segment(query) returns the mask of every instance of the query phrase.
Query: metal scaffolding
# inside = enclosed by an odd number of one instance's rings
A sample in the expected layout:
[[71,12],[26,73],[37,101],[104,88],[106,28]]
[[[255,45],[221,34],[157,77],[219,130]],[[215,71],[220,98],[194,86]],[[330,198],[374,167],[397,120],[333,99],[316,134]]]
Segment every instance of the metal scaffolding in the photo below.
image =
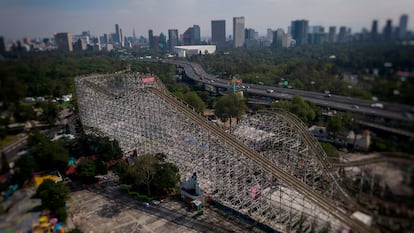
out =
[[313,140],[303,137],[303,132],[298,133],[298,124],[293,125],[291,120],[286,120],[287,115],[272,113],[260,113],[246,119],[236,126],[232,131],[235,135],[229,135],[204,118],[194,110],[168,93],[162,83],[152,76],[136,73],[126,74],[100,75],[76,78],[76,88],[80,117],[86,133],[104,135],[118,140],[126,156],[135,150],[140,154],[149,153],[164,153],[169,161],[179,166],[181,178],[189,177],[196,171],[203,193],[220,203],[271,227],[280,230],[318,231],[327,226],[333,231],[349,226],[358,229],[360,223],[354,222],[345,211],[332,202],[332,194],[337,193],[337,187],[331,179],[333,175],[327,173]]

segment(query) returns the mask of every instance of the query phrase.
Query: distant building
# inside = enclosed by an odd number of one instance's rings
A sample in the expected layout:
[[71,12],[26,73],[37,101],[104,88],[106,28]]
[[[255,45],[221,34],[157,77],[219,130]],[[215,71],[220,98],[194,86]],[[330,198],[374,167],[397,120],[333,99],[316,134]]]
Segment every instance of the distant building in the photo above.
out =
[[371,40],[375,41],[379,39],[378,36],[378,22],[377,20],[373,20],[371,30]]
[[150,29],[148,32],[149,48],[151,50],[153,50],[155,46],[154,36],[153,35],[153,31]]
[[384,40],[389,41],[393,39],[393,32],[392,21],[393,20],[389,19],[386,22],[386,24],[383,30],[383,36]]
[[115,45],[117,42],[119,46],[121,46],[122,38],[121,28],[120,28],[118,24],[115,24],[115,41],[114,39]]
[[226,37],[225,20],[212,20],[211,22],[212,40],[211,39],[212,44],[216,45],[218,47],[216,48],[221,48],[225,47],[226,43]]
[[197,25],[193,25],[193,27],[190,27],[184,32],[182,41],[183,45],[199,45],[200,43],[200,27]]
[[274,49],[277,49],[285,47],[289,47],[287,40],[287,36],[283,30],[284,29],[277,29],[277,30],[273,32],[273,38],[271,47]]
[[408,15],[406,14],[404,14],[400,16],[400,18],[398,30],[398,39],[403,40],[407,39],[407,33],[408,19]]
[[193,27],[189,27],[184,33],[183,35],[183,39],[182,41],[183,45],[193,45],[195,44],[194,35],[194,29]]
[[174,50],[172,49],[179,44],[179,39],[178,30],[176,29],[169,29],[168,32],[168,46],[170,50]]
[[335,43],[336,41],[336,28],[335,26],[331,26],[330,28],[329,26],[328,42],[331,43]]
[[308,38],[308,21],[306,20],[296,20],[291,22],[291,33],[293,38],[296,42],[296,45],[302,45],[307,44]]
[[6,51],[5,46],[4,38],[1,36],[0,37],[0,55],[4,55]]
[[245,19],[242,15],[242,17],[234,17],[233,20],[233,47],[238,48],[238,47],[242,47],[244,46],[245,38],[244,32],[245,26]]
[[190,45],[186,46],[175,46],[174,48],[174,52],[178,54],[179,57],[187,57],[195,55],[201,55],[210,54],[214,54],[216,50],[216,46],[214,45]]
[[338,38],[337,37],[337,42],[342,43],[347,42],[348,40],[347,28],[345,26],[341,26],[339,29]]
[[54,35],[56,44],[59,50],[68,52],[72,52],[73,50],[72,41],[72,37],[71,33],[57,33]]
[[201,41],[201,36],[200,29],[199,25],[193,25],[194,35],[194,45],[199,45]]
[[73,45],[73,50],[75,51],[79,51],[86,50],[88,44],[85,42],[87,41],[81,38],[79,38]]
[[164,50],[168,48],[167,47],[166,36],[162,33],[161,33],[158,38],[158,42],[159,48],[160,50]]

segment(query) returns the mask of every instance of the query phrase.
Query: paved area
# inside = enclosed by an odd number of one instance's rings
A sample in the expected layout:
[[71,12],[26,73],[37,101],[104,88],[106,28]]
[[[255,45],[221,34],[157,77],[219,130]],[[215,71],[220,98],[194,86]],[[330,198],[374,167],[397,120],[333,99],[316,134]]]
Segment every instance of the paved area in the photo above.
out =
[[67,202],[68,210],[68,228],[77,227],[86,233],[116,233],[123,232],[127,233],[140,232],[145,233],[155,232],[160,233],[164,232],[168,233],[197,232],[261,232],[259,229],[253,228],[242,222],[234,222],[224,218],[214,210],[207,208],[204,209],[203,214],[197,214],[197,211],[191,210],[184,202],[171,200],[162,202],[158,205],[151,205],[147,206],[142,202],[120,190],[118,184],[111,182],[87,189],[71,193]]

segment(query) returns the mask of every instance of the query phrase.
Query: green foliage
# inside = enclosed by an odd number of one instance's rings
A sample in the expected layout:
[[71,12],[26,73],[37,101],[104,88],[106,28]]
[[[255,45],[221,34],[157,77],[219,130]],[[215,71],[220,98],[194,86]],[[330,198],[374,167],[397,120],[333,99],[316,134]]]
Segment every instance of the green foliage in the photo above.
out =
[[205,104],[198,94],[195,92],[188,92],[184,94],[183,98],[186,103],[193,107],[199,112],[203,113],[205,109]]
[[48,101],[40,104],[41,109],[42,107],[43,112],[41,118],[41,120],[43,120],[49,123],[49,124],[53,124],[55,123],[59,113],[56,104],[50,101]]
[[96,162],[88,158],[86,158],[79,162],[79,163],[77,166],[77,171],[79,176],[84,182],[89,183],[95,180],[95,178],[94,178],[97,174]]
[[339,153],[337,149],[331,144],[330,143],[320,142],[320,143],[328,157],[339,158]]
[[[217,53],[213,56],[192,56],[190,60],[201,63],[207,72],[218,75],[222,78],[230,80],[233,76],[238,76],[246,83],[263,83],[267,85],[278,86],[280,82],[287,80],[292,87],[296,89],[320,92],[328,90],[335,94],[369,99],[374,94],[382,100],[410,104],[414,96],[414,83],[410,80],[400,81],[394,72],[398,70],[406,71],[411,70],[414,64],[413,54],[414,50],[413,46],[405,46],[397,44],[369,43],[360,43],[334,44],[327,44],[315,46],[310,45],[272,51],[270,48],[245,49],[234,49],[226,53]],[[349,83],[343,80],[343,72],[358,75],[358,83],[351,88],[348,88]],[[392,69],[384,67],[384,62],[389,62],[393,65]],[[372,72],[373,68],[378,70],[379,76],[375,77]],[[393,95],[394,88],[400,90],[400,95]],[[335,55],[336,59],[330,59],[330,55]],[[366,76],[373,79],[365,79]]]
[[34,170],[35,166],[35,162],[32,156],[22,155],[15,163],[15,169],[14,179],[15,177],[17,183],[21,185],[26,181],[30,179]]
[[57,169],[61,172],[65,171],[69,158],[68,152],[61,144],[57,142],[51,141],[39,132],[35,130],[29,137],[28,142],[29,150],[32,154],[35,161],[37,165],[40,170],[53,170]]
[[327,127],[327,131],[330,133],[332,133],[334,138],[336,138],[336,135],[339,133],[343,132],[345,128],[344,128],[341,115],[340,114],[336,114],[328,119]]
[[128,168],[128,170],[125,175],[121,176],[123,179],[122,181],[128,184],[132,184],[134,188],[140,191],[146,191],[148,196],[150,196],[153,194],[159,195],[175,193],[177,188],[177,185],[180,179],[179,174],[179,170],[177,166],[171,163],[164,162],[165,155],[161,154],[145,154],[139,156],[134,160],[134,164]]
[[65,201],[69,192],[69,191],[65,186],[58,184],[51,180],[48,179],[43,181],[43,182],[38,188],[36,193],[40,198],[42,202],[42,207],[48,209],[52,211],[56,211],[60,208],[63,208],[65,205]]
[[56,215],[59,220],[59,221],[66,222],[67,216],[67,212],[65,208],[63,207],[59,207],[56,211]]
[[247,107],[245,101],[240,97],[233,93],[226,95],[219,98],[215,106],[215,112],[214,110],[215,115],[221,119],[223,121],[227,121],[227,119],[234,117],[238,119],[240,119],[242,115],[246,113]]
[[272,102],[271,105],[272,108],[278,108],[292,113],[299,117],[302,121],[307,123],[308,124],[309,124],[314,120],[317,115],[318,112],[320,111],[318,107],[313,104],[309,103],[299,96],[293,96],[292,101],[288,101]]

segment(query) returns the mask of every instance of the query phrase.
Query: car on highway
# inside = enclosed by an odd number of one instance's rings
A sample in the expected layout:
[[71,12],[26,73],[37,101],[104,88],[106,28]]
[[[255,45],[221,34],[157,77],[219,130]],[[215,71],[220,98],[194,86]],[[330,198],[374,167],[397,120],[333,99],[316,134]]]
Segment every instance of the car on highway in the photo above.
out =
[[271,89],[267,89],[266,92],[269,93],[273,93],[275,91]]
[[352,105],[352,108],[359,109],[359,106],[357,105]]
[[370,107],[374,108],[378,108],[383,109],[384,107],[385,106],[381,103],[374,103],[370,105],[372,106]]

